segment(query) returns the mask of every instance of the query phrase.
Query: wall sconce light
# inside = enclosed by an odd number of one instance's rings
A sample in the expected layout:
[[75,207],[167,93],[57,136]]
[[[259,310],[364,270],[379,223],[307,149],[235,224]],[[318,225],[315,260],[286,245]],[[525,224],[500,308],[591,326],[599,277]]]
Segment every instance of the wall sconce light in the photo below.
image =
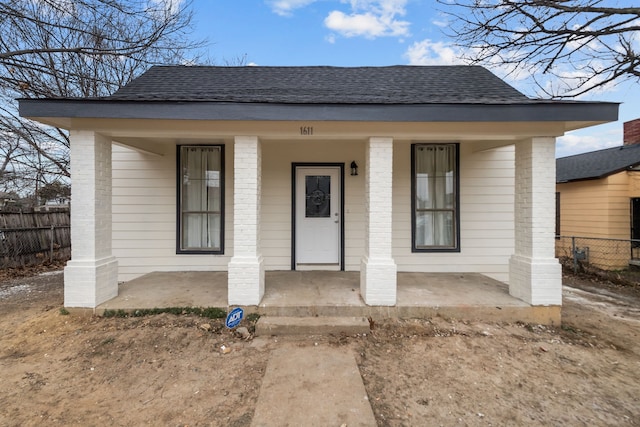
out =
[[354,161],[352,161],[350,166],[351,172],[351,176],[357,176],[358,174],[358,166],[356,162]]

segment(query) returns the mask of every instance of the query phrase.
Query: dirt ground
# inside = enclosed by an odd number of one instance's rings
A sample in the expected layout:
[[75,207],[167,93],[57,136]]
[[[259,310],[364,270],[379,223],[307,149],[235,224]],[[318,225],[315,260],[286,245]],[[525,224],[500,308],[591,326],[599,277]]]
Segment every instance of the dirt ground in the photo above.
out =
[[379,426],[496,426],[537,425],[608,426],[640,425],[640,289],[566,276],[562,327],[554,328],[537,325],[469,322],[438,318],[418,320],[376,322],[375,330],[364,336],[238,338],[223,327],[223,322],[189,315],[164,314],[130,318],[101,318],[62,314],[62,273],[53,271],[29,277],[0,277],[0,426],[51,425],[98,425],[245,426],[250,424],[270,351],[287,341],[303,346],[313,345],[320,340],[338,348],[353,349]]

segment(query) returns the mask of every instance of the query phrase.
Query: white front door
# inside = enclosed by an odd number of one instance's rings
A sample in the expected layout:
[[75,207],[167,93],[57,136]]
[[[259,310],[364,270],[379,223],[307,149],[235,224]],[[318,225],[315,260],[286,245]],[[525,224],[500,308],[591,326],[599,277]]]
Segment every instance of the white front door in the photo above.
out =
[[330,166],[300,166],[296,168],[295,215],[295,252],[296,270],[313,269],[340,270],[341,252],[341,230],[342,212],[341,181],[341,168]]

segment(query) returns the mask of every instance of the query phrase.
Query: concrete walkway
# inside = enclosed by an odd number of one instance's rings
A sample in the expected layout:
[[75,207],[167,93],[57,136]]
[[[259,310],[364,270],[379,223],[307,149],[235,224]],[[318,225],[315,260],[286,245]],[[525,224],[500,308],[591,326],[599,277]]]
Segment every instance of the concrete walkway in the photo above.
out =
[[331,347],[325,344],[301,347],[293,343],[287,343],[272,352],[265,373],[251,427],[307,426],[377,426],[352,349]]

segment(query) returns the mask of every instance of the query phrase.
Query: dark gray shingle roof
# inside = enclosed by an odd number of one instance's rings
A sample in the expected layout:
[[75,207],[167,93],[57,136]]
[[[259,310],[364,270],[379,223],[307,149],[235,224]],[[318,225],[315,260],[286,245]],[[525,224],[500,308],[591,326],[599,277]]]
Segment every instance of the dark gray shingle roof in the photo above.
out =
[[499,103],[527,103],[531,100],[487,70],[478,66],[413,66],[357,67],[350,68],[325,66],[303,67],[227,67],[205,66],[155,66],[106,99],[124,101],[190,101],[254,103],[307,104],[395,104],[474,103],[494,104]]
[[625,145],[556,159],[556,182],[560,183],[573,181],[603,178],[618,172],[640,165],[640,144],[635,145]]
[[477,66],[433,66],[343,67],[316,66],[310,67],[261,67],[155,66],[113,95],[101,98],[71,98],[19,99],[19,111],[21,115],[63,128],[70,128],[70,118],[167,120],[266,121],[442,122],[558,122],[566,131],[618,119],[618,103],[530,99],[484,68]]

